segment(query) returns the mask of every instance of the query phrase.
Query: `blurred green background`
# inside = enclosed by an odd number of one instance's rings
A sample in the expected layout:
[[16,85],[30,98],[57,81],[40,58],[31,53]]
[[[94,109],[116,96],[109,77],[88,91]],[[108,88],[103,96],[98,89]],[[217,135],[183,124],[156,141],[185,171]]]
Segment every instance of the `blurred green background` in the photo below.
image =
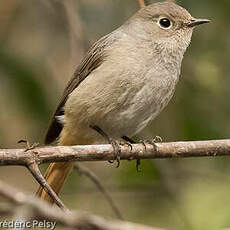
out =
[[[28,139],[31,143],[38,142],[42,143],[50,119],[65,86],[74,70],[91,44],[101,37],[119,26],[139,8],[137,0],[9,0],[0,2],[0,102],[1,106],[0,121],[0,148],[9,148],[22,147],[16,142],[21,139]],[[97,174],[111,194],[126,220],[174,230],[222,230],[230,228],[230,181],[229,158],[212,158],[142,161],[141,172],[137,173],[135,169],[135,162],[123,162],[118,170],[106,162],[84,164]],[[177,2],[190,11],[193,16],[212,19],[212,23],[197,28],[193,36],[192,42],[183,60],[181,79],[173,100],[151,126],[140,135],[141,138],[149,138],[159,135],[166,141],[215,139],[228,138],[230,133],[229,77],[230,67],[230,39],[229,20],[230,4],[229,0],[182,0]],[[69,178],[61,195],[62,199],[70,208],[84,210],[107,217],[114,217],[113,213],[103,196],[88,179],[73,172]],[[0,179],[1,179],[29,193],[36,191],[37,184],[26,169],[18,167],[0,167]]]

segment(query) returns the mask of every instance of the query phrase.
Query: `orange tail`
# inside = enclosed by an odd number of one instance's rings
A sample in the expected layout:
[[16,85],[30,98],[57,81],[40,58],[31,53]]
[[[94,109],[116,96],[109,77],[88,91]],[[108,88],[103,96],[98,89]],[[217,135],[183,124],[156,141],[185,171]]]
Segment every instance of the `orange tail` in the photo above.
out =
[[[74,163],[72,162],[64,162],[62,163],[51,163],[48,168],[45,174],[45,178],[49,184],[56,193],[58,195],[67,177],[72,169],[74,165]],[[53,204],[53,201],[45,190],[41,187],[40,186],[36,193],[36,196],[40,197],[41,199],[46,201],[51,204]]]
[[[45,174],[45,178],[48,183],[52,188],[57,195],[58,195],[60,191],[63,186],[66,179],[72,169],[74,165],[74,162],[63,162],[61,163],[51,163],[48,168]],[[67,130],[63,129],[60,135],[59,144],[62,145],[86,144],[91,144],[90,140],[83,139],[75,136],[71,136],[71,132],[67,132]],[[36,196],[41,198],[41,199],[46,201],[51,204],[55,203],[53,201],[45,190],[40,186],[36,193]]]

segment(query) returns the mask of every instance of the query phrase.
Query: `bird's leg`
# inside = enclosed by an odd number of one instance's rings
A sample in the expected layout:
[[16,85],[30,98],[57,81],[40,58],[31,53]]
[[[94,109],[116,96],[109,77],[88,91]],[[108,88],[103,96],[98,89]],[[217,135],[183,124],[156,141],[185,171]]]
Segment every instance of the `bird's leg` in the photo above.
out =
[[[133,140],[133,139],[126,136],[122,136],[122,139],[126,141],[127,144],[131,146],[131,151],[132,149],[132,144],[138,143],[137,142]],[[139,169],[140,163],[141,165],[141,160],[139,159],[137,159],[136,164],[136,171],[138,172],[142,171]]]
[[[121,151],[120,147],[119,142],[115,140],[110,137],[99,127],[95,125],[90,125],[90,129],[91,128],[97,132],[107,140],[112,146],[114,150],[115,158],[116,156],[117,166],[116,165],[117,169],[120,165],[120,155]],[[109,163],[113,163],[113,161],[109,161]]]

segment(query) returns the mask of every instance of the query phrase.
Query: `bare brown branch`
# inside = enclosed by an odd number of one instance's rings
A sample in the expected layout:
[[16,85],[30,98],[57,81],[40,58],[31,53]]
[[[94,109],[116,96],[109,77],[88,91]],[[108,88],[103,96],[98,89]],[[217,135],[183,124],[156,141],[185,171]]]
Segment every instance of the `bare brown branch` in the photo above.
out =
[[53,199],[54,203],[64,211],[67,212],[69,212],[69,210],[68,210],[60,199],[48,183],[45,179],[41,173],[37,164],[38,163],[33,163],[28,165],[28,168],[31,173],[37,181],[47,192],[52,199]]
[[[114,160],[115,156],[114,155],[112,145],[91,145],[87,146],[50,146],[38,147],[34,149],[0,149],[0,165],[20,165],[28,167],[35,178],[44,186],[43,176],[40,175],[40,171],[38,165],[43,163],[50,162],[75,161],[101,161]],[[152,228],[121,221],[109,221],[97,216],[86,214],[81,212],[69,213],[63,213],[62,211],[47,205],[32,196],[26,196],[22,193],[18,192],[4,184],[0,180],[0,195],[6,197],[14,206],[25,205],[33,209],[32,213],[34,217],[42,219],[43,218],[53,221],[57,221],[61,225],[78,229],[121,230],[129,228],[134,229],[153,230]],[[121,145],[121,159],[125,160],[140,159],[171,158],[196,157],[203,157],[230,156],[230,139],[224,140],[197,141],[183,142],[157,143],[155,147],[150,144],[142,145],[144,144],[134,144],[131,152],[129,146]],[[14,212],[15,208],[8,209],[0,204],[0,213],[8,214]]]
[[123,220],[123,218],[120,211],[119,210],[116,205],[109,193],[104,187],[100,181],[100,180],[96,175],[96,174],[91,171],[87,168],[81,165],[77,164],[75,164],[75,169],[79,172],[77,173],[82,174],[88,177],[97,187],[102,193],[105,197],[108,202],[116,215],[120,220]]
[[128,229],[137,230],[161,230],[154,228],[129,222],[107,220],[101,217],[94,215],[89,214],[85,212],[77,211],[69,213],[65,213],[62,211],[56,208],[46,204],[46,203],[30,195],[26,195],[23,193],[18,191],[12,187],[0,181],[0,196],[7,198],[11,204],[8,207],[4,205],[0,205],[0,213],[14,215],[15,210],[19,210],[20,206],[26,209],[30,210],[29,214],[26,212],[28,216],[24,216],[25,219],[31,219],[52,221],[64,227],[67,227],[75,229],[80,229],[91,230],[95,229],[100,230],[124,230]]
[[[102,161],[115,160],[113,149],[112,145],[87,145],[89,146],[80,145],[78,146],[46,146],[24,151],[24,149],[0,149],[0,165],[17,165],[28,166],[29,163],[34,162],[38,164],[53,162],[82,161]],[[130,147],[121,145],[121,153],[120,155],[122,160],[149,159],[176,158],[201,157],[230,156],[230,138],[225,140],[196,141],[179,142],[157,143],[156,148],[150,144],[146,144],[146,149],[143,144],[134,144],[131,152]]]

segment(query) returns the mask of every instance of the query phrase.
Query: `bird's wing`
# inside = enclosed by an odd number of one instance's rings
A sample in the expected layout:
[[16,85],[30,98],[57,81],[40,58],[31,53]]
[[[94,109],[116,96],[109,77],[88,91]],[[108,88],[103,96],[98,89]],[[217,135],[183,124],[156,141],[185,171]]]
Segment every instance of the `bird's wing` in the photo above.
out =
[[88,52],[83,60],[76,70],[73,76],[69,82],[68,83],[66,88],[65,89],[59,104],[52,118],[51,123],[47,132],[45,139],[45,144],[49,144],[55,140],[59,135],[63,127],[63,126],[59,120],[58,122],[57,116],[65,115],[64,114],[64,110],[63,108],[67,100],[69,95],[74,89],[78,87],[83,80],[88,76],[90,75],[90,73],[100,66],[106,56],[106,48],[108,47],[117,40],[115,35],[114,37],[112,33],[103,37],[91,47],[91,48]]

